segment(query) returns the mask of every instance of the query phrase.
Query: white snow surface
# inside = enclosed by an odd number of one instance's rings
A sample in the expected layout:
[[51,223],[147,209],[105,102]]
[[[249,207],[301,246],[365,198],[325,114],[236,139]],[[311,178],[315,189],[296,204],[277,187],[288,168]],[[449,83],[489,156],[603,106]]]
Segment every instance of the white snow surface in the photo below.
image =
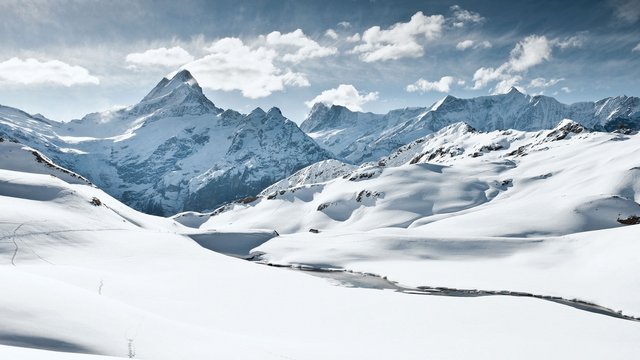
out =
[[513,130],[480,132],[463,123],[455,124],[411,143],[374,163],[365,164],[350,174],[316,184],[311,183],[276,192],[247,204],[236,204],[214,215],[200,228],[225,230],[272,227],[282,235],[255,248],[253,252],[269,263],[343,269],[380,275],[404,285],[473,289],[518,291],[589,301],[637,316],[640,312],[640,278],[636,275],[640,269],[636,254],[640,251],[640,226],[619,223],[640,214],[640,136],[587,131],[584,127],[570,120],[564,120],[551,130],[527,132]]
[[[326,280],[285,269],[270,267],[223,255],[202,247],[185,235],[224,234],[223,230],[190,229],[172,220],[138,213],[97,188],[46,172],[29,149],[16,144],[0,144],[0,276],[0,359],[59,359],[98,360],[100,355],[128,358],[130,343],[137,359],[390,359],[422,359],[426,356],[441,359],[538,359],[543,358],[630,359],[640,351],[639,324],[536,299],[499,296],[473,298],[411,295],[389,291],[342,287]],[[485,274],[503,267],[505,272],[526,269],[514,274],[493,274],[500,280],[522,275],[521,284],[536,284],[525,277],[535,272],[526,270],[549,267],[547,283],[566,270],[571,270],[566,279],[593,264],[590,272],[581,276],[596,291],[606,276],[612,284],[629,284],[617,294],[618,301],[603,305],[630,305],[623,310],[637,313],[637,261],[630,261],[638,249],[634,227],[601,229],[605,237],[593,232],[511,249],[493,236],[476,246],[475,255],[464,246],[424,246],[427,223],[410,229],[392,227],[366,232],[363,220],[350,222],[332,237],[328,231],[317,234],[296,233],[262,243],[276,257],[287,256],[277,249],[290,248],[291,260],[308,256],[388,272],[394,278],[409,280],[407,273],[417,272],[418,282],[442,275],[445,283],[454,283],[466,274],[461,267],[474,271],[486,264]],[[439,176],[456,177],[445,165],[421,164],[385,169],[375,178],[351,182],[341,178],[319,186],[315,196],[330,190],[338,195],[337,182],[347,194],[359,185],[387,191],[374,201],[393,202],[403,190]],[[590,143],[596,153],[613,142],[611,134],[557,141],[550,149],[525,156],[533,165],[570,141]],[[487,172],[453,190],[481,198],[477,188],[489,181],[492,173],[517,170],[487,161]],[[620,175],[623,163],[633,157],[637,138],[616,142],[627,156],[607,162],[612,177]],[[302,211],[304,202],[313,201],[314,192],[297,192],[269,202]],[[446,198],[429,212],[449,214],[441,209],[471,208],[469,199],[453,206]],[[398,194],[384,186],[385,178],[415,175],[396,186]],[[411,218],[403,210],[380,206],[389,218]],[[486,205],[518,189],[520,179],[513,173],[514,188],[499,191]],[[417,259],[435,247],[440,257]],[[504,253],[495,255],[480,248],[494,245]],[[613,300],[606,287],[595,300]],[[278,213],[261,215],[277,225]],[[502,242],[526,243],[529,239],[510,238]],[[439,272],[431,275],[428,266],[438,267]],[[235,232],[231,238],[239,239],[243,233]],[[101,199],[98,206],[91,203],[93,198]],[[300,222],[294,216],[285,221]],[[501,231],[487,228],[484,233]],[[409,239],[416,232],[421,238]],[[466,236],[461,242],[474,241]],[[377,258],[384,251],[386,259]]]

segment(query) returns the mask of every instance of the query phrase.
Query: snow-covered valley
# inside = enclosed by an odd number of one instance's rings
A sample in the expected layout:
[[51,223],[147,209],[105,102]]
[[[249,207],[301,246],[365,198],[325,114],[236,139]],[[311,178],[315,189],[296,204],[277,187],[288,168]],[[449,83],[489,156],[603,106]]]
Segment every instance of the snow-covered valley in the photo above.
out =
[[[272,359],[424,358],[425,352],[437,359],[586,358],[632,359],[640,350],[640,265],[637,255],[640,250],[640,135],[636,134],[637,98],[617,97],[594,105],[560,106],[541,122],[515,122],[529,105],[533,120],[543,99],[517,93],[466,100],[446,98],[428,110],[416,108],[380,116],[315,105],[303,130],[315,122],[330,130],[306,134],[274,108],[267,112],[257,109],[246,115],[213,106],[188,72],[179,72],[171,79],[163,79],[139,104],[120,110],[89,115],[72,123],[59,123],[7,107],[0,108],[0,279],[5,295],[0,298],[0,359],[100,359],[123,358],[162,359]],[[592,109],[604,114],[550,122],[565,109]],[[599,131],[622,119],[628,122],[613,132]],[[472,108],[493,102],[484,116]],[[137,211],[168,215],[184,209],[193,210],[162,218]],[[483,118],[501,118],[502,124],[485,124]],[[370,126],[384,117],[387,127]]]
[[0,0],[0,356],[0,360],[470,360],[640,360],[640,0],[575,1],[531,0],[447,1],[300,0],[191,1]]
[[[473,297],[421,296],[385,290],[337,286],[336,282],[277,267],[269,267],[209,251],[185,236],[210,233],[215,217],[198,229],[186,227],[170,219],[141,214],[75,176],[49,164],[46,159],[21,144],[1,142],[0,203],[2,214],[0,249],[0,276],[5,292],[1,298],[0,356],[13,359],[103,359],[92,355],[149,359],[266,359],[387,358],[423,359],[426,351],[435,358],[604,358],[630,359],[640,350],[640,329],[637,322],[614,318],[538,299],[501,296]],[[548,292],[560,287],[565,295],[601,302],[632,315],[639,315],[635,226],[621,227],[543,240],[496,237],[429,240],[416,229],[391,228],[354,232],[355,226],[314,234],[295,232],[271,239],[258,248],[271,262],[309,264],[373,271],[406,284],[466,285]],[[637,143],[635,136],[625,141],[631,151]]]
[[[535,132],[507,131],[479,132],[464,124],[456,124],[404,146],[376,163],[366,164],[351,173],[318,183],[298,184],[288,189],[277,189],[248,204],[235,204],[214,215],[199,228],[221,229],[274,228],[282,235],[254,249],[263,261],[275,264],[332,268],[379,275],[404,285],[472,289],[517,291],[579,299],[609,306],[636,316],[640,311],[640,304],[635,296],[623,296],[627,291],[640,292],[640,283],[637,275],[638,229],[633,225],[640,215],[640,172],[637,160],[640,153],[640,138],[636,135],[590,132],[572,121],[563,121],[554,129]],[[326,173],[329,169],[314,169]]]

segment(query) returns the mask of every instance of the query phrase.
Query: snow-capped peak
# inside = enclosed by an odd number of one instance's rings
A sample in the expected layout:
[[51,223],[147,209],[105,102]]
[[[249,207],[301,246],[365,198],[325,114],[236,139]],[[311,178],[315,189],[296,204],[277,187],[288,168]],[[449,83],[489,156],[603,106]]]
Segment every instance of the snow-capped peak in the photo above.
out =
[[270,118],[281,119],[285,119],[281,111],[278,107],[271,107],[273,108],[269,109],[266,115]]
[[188,70],[181,70],[170,79],[164,77],[141,101],[144,102],[149,101],[163,97],[171,93],[177,89],[185,86],[201,94],[202,94],[202,90],[198,83]]
[[509,94],[519,94],[524,95],[520,90],[513,86],[512,86],[508,92],[506,93]]
[[448,100],[455,99],[454,97],[450,95],[446,95],[446,96],[435,103],[432,106],[430,110],[430,111],[434,111],[439,109],[444,103],[448,101]]
[[204,94],[198,83],[188,70],[181,70],[170,79],[164,78],[142,99],[142,101],[131,109],[132,115],[138,115],[155,114],[159,109],[164,114],[169,114],[173,116],[178,116],[184,114],[196,115],[209,114],[220,114],[223,110],[215,106]]
[[318,102],[313,105],[310,111],[309,116],[310,116],[314,113],[320,111],[326,111],[328,108],[329,107],[325,104],[321,102]]
[[248,115],[250,116],[255,117],[262,117],[266,115],[265,111],[262,108],[258,107],[251,111],[252,112]]
[[301,129],[306,132],[315,132],[322,131],[329,128],[342,128],[354,126],[357,124],[361,114],[368,116],[372,114],[368,113],[363,113],[351,111],[347,107],[340,105],[333,105],[329,106],[322,103],[316,103],[312,108],[307,118],[300,126]]

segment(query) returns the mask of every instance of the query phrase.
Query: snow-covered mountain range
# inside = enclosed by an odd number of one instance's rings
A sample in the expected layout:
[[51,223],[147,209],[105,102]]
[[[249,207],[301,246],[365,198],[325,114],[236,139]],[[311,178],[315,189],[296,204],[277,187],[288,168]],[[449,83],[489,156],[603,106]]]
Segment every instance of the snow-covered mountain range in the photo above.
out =
[[613,97],[594,102],[584,102],[566,105],[551,97],[526,95],[513,88],[506,94],[465,99],[447,96],[430,107],[423,107],[394,110],[384,115],[351,111],[343,106],[316,104],[300,127],[326,149],[332,152],[339,158],[355,164],[378,159],[399,147],[457,122],[464,122],[481,131],[503,130],[510,129],[528,131],[550,129],[563,119],[571,119],[589,128],[605,131],[611,131],[621,128],[636,130],[640,129],[640,98],[623,96]]
[[[432,106],[394,110],[384,115],[349,111],[346,107],[316,104],[300,127],[284,117],[276,107],[266,112],[259,108],[248,114],[217,108],[203,93],[197,82],[187,70],[176,73],[171,79],[164,78],[139,103],[122,109],[90,114],[81,119],[62,123],[7,107],[0,107],[0,135],[15,139],[41,151],[55,161],[81,174],[112,195],[136,209],[153,214],[169,215],[188,210],[202,211],[214,209],[220,205],[257,195],[262,190],[304,167],[322,160],[344,161],[339,171],[350,170],[346,163],[358,165],[380,159],[399,147],[460,121],[482,131],[509,129],[528,131],[550,129],[562,119],[569,118],[591,129],[609,131],[621,128],[632,130],[640,128],[640,98],[623,96],[569,105],[562,104],[550,97],[525,95],[513,89],[507,94],[466,99],[448,96]],[[275,187],[287,185],[279,182]]]
[[218,108],[202,93],[202,89],[188,71],[184,70],[169,79],[164,78],[140,103],[123,109],[91,114],[68,123],[59,123],[6,107],[0,108],[0,134],[20,141],[41,151],[59,163],[85,176],[101,188],[134,208],[148,213],[168,215],[185,210],[201,210],[212,209],[229,201],[256,194],[269,185],[308,165],[331,157],[330,153],[324,150],[298,128],[296,124],[285,118],[276,107],[266,112],[258,108],[247,114]]

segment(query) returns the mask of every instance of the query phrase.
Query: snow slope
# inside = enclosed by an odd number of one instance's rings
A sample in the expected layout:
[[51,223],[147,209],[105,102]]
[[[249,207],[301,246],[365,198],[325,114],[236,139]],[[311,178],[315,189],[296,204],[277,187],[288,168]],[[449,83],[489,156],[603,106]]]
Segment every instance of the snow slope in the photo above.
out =
[[594,102],[585,102],[565,105],[550,97],[525,95],[514,88],[507,94],[464,99],[447,96],[429,108],[411,108],[395,110],[383,115],[353,112],[341,106],[328,107],[321,104],[316,104],[305,121],[301,124],[301,128],[325,148],[331,151],[338,157],[353,163],[359,163],[376,160],[403,145],[455,123],[464,121],[477,130],[488,131],[510,129],[533,131],[552,128],[561,120],[567,118],[572,119],[590,128],[601,130],[612,131],[622,127],[636,130],[640,129],[640,98],[623,96],[613,97]]
[[131,206],[148,213],[168,215],[187,210],[202,210],[211,209],[230,201],[257,194],[260,190],[305,166],[330,157],[329,153],[322,149],[292,122],[285,118],[276,107],[266,112],[259,108],[248,114],[219,109],[205,97],[195,79],[186,70],[178,73],[171,79],[164,79],[138,104],[119,110],[90,114],[82,119],[63,124],[40,119],[11,108],[0,108],[0,136],[16,139],[37,149],[64,166],[82,174],[105,191]]
[[[74,353],[127,357],[131,350],[140,359],[345,359],[357,357],[372,359],[424,359],[425,352],[437,359],[476,358],[480,359],[543,358],[552,357],[629,359],[640,351],[638,324],[535,299],[494,296],[477,298],[420,296],[380,290],[341,287],[321,279],[285,269],[269,267],[214,253],[186,237],[208,232],[185,227],[169,219],[140,214],[103,192],[38,161],[29,148],[3,141],[0,145],[0,278],[4,294],[0,299],[0,357],[14,359],[99,359]],[[624,293],[633,298],[633,288]]]
[[[200,229],[220,229],[275,228],[282,236],[271,240],[253,250],[265,261],[278,264],[297,264],[345,269],[377,274],[410,286],[437,286],[473,289],[521,291],[591,301],[636,315],[640,314],[638,264],[634,256],[640,248],[637,240],[640,228],[622,222],[633,222],[640,214],[640,136],[589,131],[575,122],[564,120],[551,130],[527,132],[513,130],[480,132],[463,123],[452,125],[400,148],[377,162],[365,164],[349,174],[327,181],[297,185],[286,190],[277,190],[248,204],[235,204],[215,213]],[[315,228],[319,233],[308,233]]]

